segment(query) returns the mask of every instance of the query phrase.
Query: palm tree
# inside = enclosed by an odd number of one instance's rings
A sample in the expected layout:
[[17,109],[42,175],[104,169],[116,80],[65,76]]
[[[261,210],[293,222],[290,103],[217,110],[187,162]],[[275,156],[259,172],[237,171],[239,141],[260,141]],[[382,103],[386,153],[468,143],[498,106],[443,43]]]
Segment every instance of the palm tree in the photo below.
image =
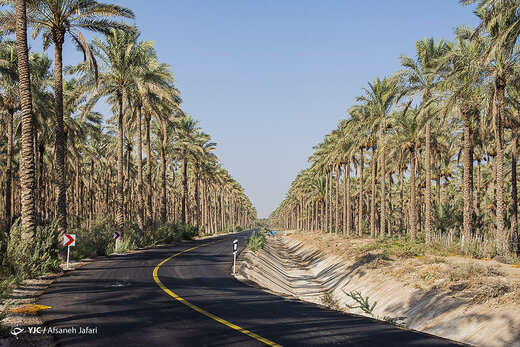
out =
[[417,149],[420,143],[420,125],[417,119],[418,110],[408,110],[409,103],[395,121],[395,131],[392,135],[392,138],[388,140],[390,144],[389,146],[399,148],[404,153],[409,153],[410,169],[410,187],[409,210],[409,220],[410,228],[409,233],[411,238],[415,240],[417,233],[417,215],[416,204],[417,200],[416,193],[416,161]]
[[518,138],[520,126],[520,94],[517,88],[508,88],[509,103],[511,106],[511,112],[508,118],[508,122],[512,130],[511,133],[511,197],[511,230],[509,240],[511,243],[511,250],[514,254],[518,253],[519,249],[518,213],[517,165],[518,155]]
[[425,198],[426,209],[425,212],[425,230],[427,243],[431,241],[431,218],[432,214],[431,201],[431,123],[430,119],[431,115],[431,109],[429,105],[430,99],[432,97],[433,89],[439,80],[439,76],[436,72],[436,68],[437,60],[451,50],[451,44],[446,42],[442,39],[435,42],[433,38],[426,38],[421,41],[416,42],[417,58],[416,62],[407,56],[401,56],[401,64],[405,69],[401,72],[402,76],[406,82],[406,88],[409,94],[419,93],[421,96],[421,102],[426,110],[425,135],[426,133],[425,164],[426,175]]
[[195,173],[195,225],[201,228],[202,224],[202,212],[201,205],[200,190],[202,171],[205,166],[210,166],[218,160],[214,153],[212,153],[216,147],[216,143],[210,142],[211,138],[207,133],[200,132],[196,139],[198,145],[203,151],[197,151],[194,164]]
[[[82,51],[94,68],[96,64],[81,31],[85,30],[106,33],[112,28],[129,29],[126,25],[105,18],[117,16],[129,18],[134,18],[133,11],[117,5],[102,4],[92,0],[41,0],[28,3],[27,25],[34,27],[33,38],[42,33],[45,50],[53,42],[55,57],[54,88],[55,96],[56,144],[55,157],[56,165],[57,197],[56,201],[58,226],[60,233],[65,233],[67,228],[66,175],[65,157],[66,147],[66,137],[63,119],[63,63],[62,54],[65,37],[67,33]],[[15,24],[12,20],[12,13],[8,11],[1,13],[0,27],[3,32],[11,32],[15,30]]]
[[180,155],[180,159],[182,162],[182,168],[183,172],[182,185],[183,189],[182,196],[181,223],[186,224],[187,222],[188,208],[188,161],[197,153],[202,152],[202,149],[197,142],[196,138],[199,130],[198,121],[193,120],[191,117],[187,116],[178,118],[175,127],[175,147]]
[[[166,180],[167,162],[167,158],[166,153],[168,144],[170,141],[173,128],[170,121],[167,117],[163,117],[158,119],[159,130],[157,129],[159,134],[161,163],[161,174],[160,172],[161,179],[160,212],[160,221],[166,221],[167,217],[167,185]],[[171,110],[164,108],[163,111],[165,114],[169,114]]]
[[[485,82],[483,79],[483,69],[476,63],[486,48],[486,42],[481,40],[469,41],[459,37],[455,48],[445,56],[438,66],[443,79],[439,85],[441,94],[445,94],[446,90],[450,92],[447,98],[445,107],[449,112],[453,107],[457,108],[462,116],[463,126],[463,162],[464,170],[463,181],[464,191],[463,230],[464,236],[462,243],[470,237],[473,233],[473,145],[472,141],[473,137],[471,126],[475,122],[479,115],[478,111],[480,107],[482,98],[482,86]],[[459,28],[459,34],[465,28]]]
[[0,104],[7,112],[7,161],[5,174],[6,176],[5,212],[6,220],[6,230],[9,231],[11,226],[12,208],[12,169],[14,153],[13,152],[13,137],[14,139],[13,128],[14,115],[19,106],[19,91],[16,54],[15,52],[16,48],[15,43],[7,41],[5,42],[0,42],[0,60],[2,63],[4,71],[0,74]]
[[[159,63],[153,50],[148,50],[144,56],[142,66],[145,68],[136,70],[136,82],[130,90],[130,97],[134,103],[137,123],[136,125],[137,131],[137,157],[138,173],[137,184],[138,206],[138,225],[143,228],[145,218],[144,215],[143,184],[142,155],[142,127],[141,123],[143,106],[148,111],[148,114],[157,113],[157,100],[162,98],[179,104],[180,100],[173,101],[172,97],[176,96],[178,92],[173,86],[174,79],[168,65]],[[149,140],[149,121],[147,121],[146,134]]]
[[[481,22],[475,31],[466,38],[481,40],[481,36],[486,36],[490,39],[490,43],[485,53],[477,60],[486,68],[485,70],[494,82],[495,97],[493,101],[496,127],[496,171],[496,242],[497,248],[502,254],[510,250],[510,243],[506,242],[504,192],[504,131],[505,109],[505,91],[507,85],[514,73],[518,60],[517,40],[520,35],[519,23],[520,19],[520,6],[516,1],[496,0],[483,0],[478,3],[475,12]],[[466,5],[475,3],[477,0],[463,0],[462,3]]]
[[53,115],[53,110],[54,100],[50,87],[52,84],[52,74],[51,70],[52,62],[46,55],[32,52],[29,56],[31,75],[31,87],[33,98],[33,108],[35,127],[34,139],[35,153],[35,161],[37,173],[37,188],[36,192],[37,216],[38,223],[44,223],[44,215],[46,211],[44,207],[45,197],[43,193],[45,186],[43,176],[45,149],[49,141],[53,130],[48,121]]
[[353,152],[353,157],[356,150],[359,150],[359,156],[358,165],[359,169],[358,210],[358,236],[362,236],[363,232],[363,194],[364,173],[363,175],[365,157],[364,150],[369,148],[371,141],[371,132],[370,128],[367,128],[362,107],[355,106],[346,111],[350,116],[347,126],[347,131],[351,134],[362,135],[354,137]]
[[23,239],[32,239],[36,231],[37,218],[35,188],[36,186],[36,176],[34,150],[34,131],[31,88],[29,65],[29,51],[27,41],[27,33],[26,0],[15,0],[14,26],[16,34],[20,94],[22,135],[22,141],[20,157],[21,214],[21,219],[23,230]]
[[99,74],[96,79],[95,73],[84,63],[70,69],[71,73],[84,72],[81,83],[92,87],[97,86],[84,111],[89,112],[95,103],[103,96],[108,96],[108,101],[112,104],[117,116],[118,141],[117,146],[117,204],[116,225],[119,229],[123,227],[124,219],[123,174],[124,116],[125,96],[138,82],[139,70],[145,68],[143,64],[147,61],[146,58],[153,47],[152,41],[138,42],[139,33],[135,30],[128,30],[112,29],[110,34],[106,35],[106,42],[97,39],[93,40],[93,50],[96,56],[101,61]]
[[[363,102],[369,119],[367,120],[378,133],[378,137],[379,147],[378,151],[381,158],[381,163],[380,167],[381,173],[381,196],[380,219],[380,237],[385,237],[386,217],[386,149],[383,145],[383,139],[386,129],[389,125],[389,116],[394,100],[398,93],[397,81],[393,78],[388,78],[382,79],[376,78],[373,83],[369,83],[369,88],[364,90],[364,95],[356,99]],[[375,179],[377,170],[375,164],[375,156],[373,159],[373,171],[372,175],[373,179],[372,204],[371,223],[371,234],[375,234],[374,226],[375,222]],[[375,149],[375,143],[371,148]]]

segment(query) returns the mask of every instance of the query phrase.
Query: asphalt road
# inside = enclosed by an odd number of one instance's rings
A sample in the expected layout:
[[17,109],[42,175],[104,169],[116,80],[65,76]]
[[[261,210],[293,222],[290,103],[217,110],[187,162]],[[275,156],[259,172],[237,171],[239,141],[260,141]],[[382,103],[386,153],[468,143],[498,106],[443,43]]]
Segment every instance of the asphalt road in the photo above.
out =
[[[248,346],[264,345],[264,342],[286,346],[323,345],[384,346],[429,345],[449,345],[453,343],[432,336],[402,329],[362,317],[344,314],[313,305],[281,298],[240,282],[231,276],[232,258],[232,240],[239,239],[239,252],[244,246],[248,232],[160,247],[133,254],[110,257],[106,259],[95,261],[65,275],[52,284],[39,299],[38,303],[52,308],[41,313],[46,326],[54,329],[74,327],[77,332],[70,334],[55,334],[58,345],[73,346],[221,346],[235,345]],[[179,254],[161,265],[155,273],[163,288],[154,280],[154,270],[161,262],[175,254]],[[97,328],[94,334],[80,334],[79,328]]]

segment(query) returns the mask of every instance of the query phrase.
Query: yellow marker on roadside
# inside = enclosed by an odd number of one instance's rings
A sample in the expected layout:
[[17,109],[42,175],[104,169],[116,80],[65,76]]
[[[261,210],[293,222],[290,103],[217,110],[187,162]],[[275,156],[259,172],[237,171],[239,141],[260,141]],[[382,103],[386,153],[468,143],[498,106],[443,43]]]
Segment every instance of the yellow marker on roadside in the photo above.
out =
[[168,261],[173,258],[179,255],[197,248],[218,242],[220,241],[216,241],[207,243],[197,246],[191,248],[175,254],[169,257],[161,262],[154,268],[153,275],[154,279],[161,289],[181,303],[198,312],[218,322],[253,338],[267,345],[277,347],[282,347],[278,344],[260,336],[248,330],[238,326],[226,320],[206,311],[203,309],[193,304],[179,296],[167,288],[160,280],[158,276],[158,271],[161,266]]
[[52,308],[49,306],[40,305],[32,304],[25,304],[23,305],[11,308],[8,309],[8,311],[18,314],[32,314],[42,310],[46,310]]

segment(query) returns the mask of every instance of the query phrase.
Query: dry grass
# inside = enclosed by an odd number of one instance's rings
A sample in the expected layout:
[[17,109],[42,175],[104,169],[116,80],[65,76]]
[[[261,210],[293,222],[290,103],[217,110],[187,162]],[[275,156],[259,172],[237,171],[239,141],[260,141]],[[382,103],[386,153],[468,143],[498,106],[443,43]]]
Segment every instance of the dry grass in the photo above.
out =
[[331,291],[327,291],[329,292],[324,293],[321,298],[321,302],[323,305],[327,307],[335,310],[339,310],[340,309],[340,305],[338,300],[334,297],[334,295]]
[[509,304],[520,305],[520,269],[507,264],[502,264],[495,261],[466,258],[454,256],[451,249],[440,249],[422,244],[415,241],[393,239],[384,241],[368,239],[361,239],[347,238],[340,234],[293,233],[286,236],[291,240],[297,240],[318,250],[328,255],[333,255],[344,259],[349,263],[358,265],[367,269],[380,269],[382,274],[391,277],[414,287],[427,290],[434,289],[459,294],[480,302],[488,302],[493,305],[500,304]]

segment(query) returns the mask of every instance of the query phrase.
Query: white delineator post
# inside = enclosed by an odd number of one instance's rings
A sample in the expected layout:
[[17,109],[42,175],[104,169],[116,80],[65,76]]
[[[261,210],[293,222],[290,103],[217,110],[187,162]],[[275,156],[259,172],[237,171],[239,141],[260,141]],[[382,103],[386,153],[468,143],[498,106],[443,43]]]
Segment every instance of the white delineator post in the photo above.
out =
[[233,243],[233,275],[235,275],[236,259],[237,250],[238,246],[238,240],[234,240]]
[[67,258],[66,269],[69,269],[70,249],[71,246],[75,246],[76,236],[75,234],[65,234],[64,237],[64,246],[67,246]]
[[117,251],[118,242],[121,237],[121,231],[114,231],[113,234],[113,238],[115,241],[115,252],[116,256],[118,254]]

